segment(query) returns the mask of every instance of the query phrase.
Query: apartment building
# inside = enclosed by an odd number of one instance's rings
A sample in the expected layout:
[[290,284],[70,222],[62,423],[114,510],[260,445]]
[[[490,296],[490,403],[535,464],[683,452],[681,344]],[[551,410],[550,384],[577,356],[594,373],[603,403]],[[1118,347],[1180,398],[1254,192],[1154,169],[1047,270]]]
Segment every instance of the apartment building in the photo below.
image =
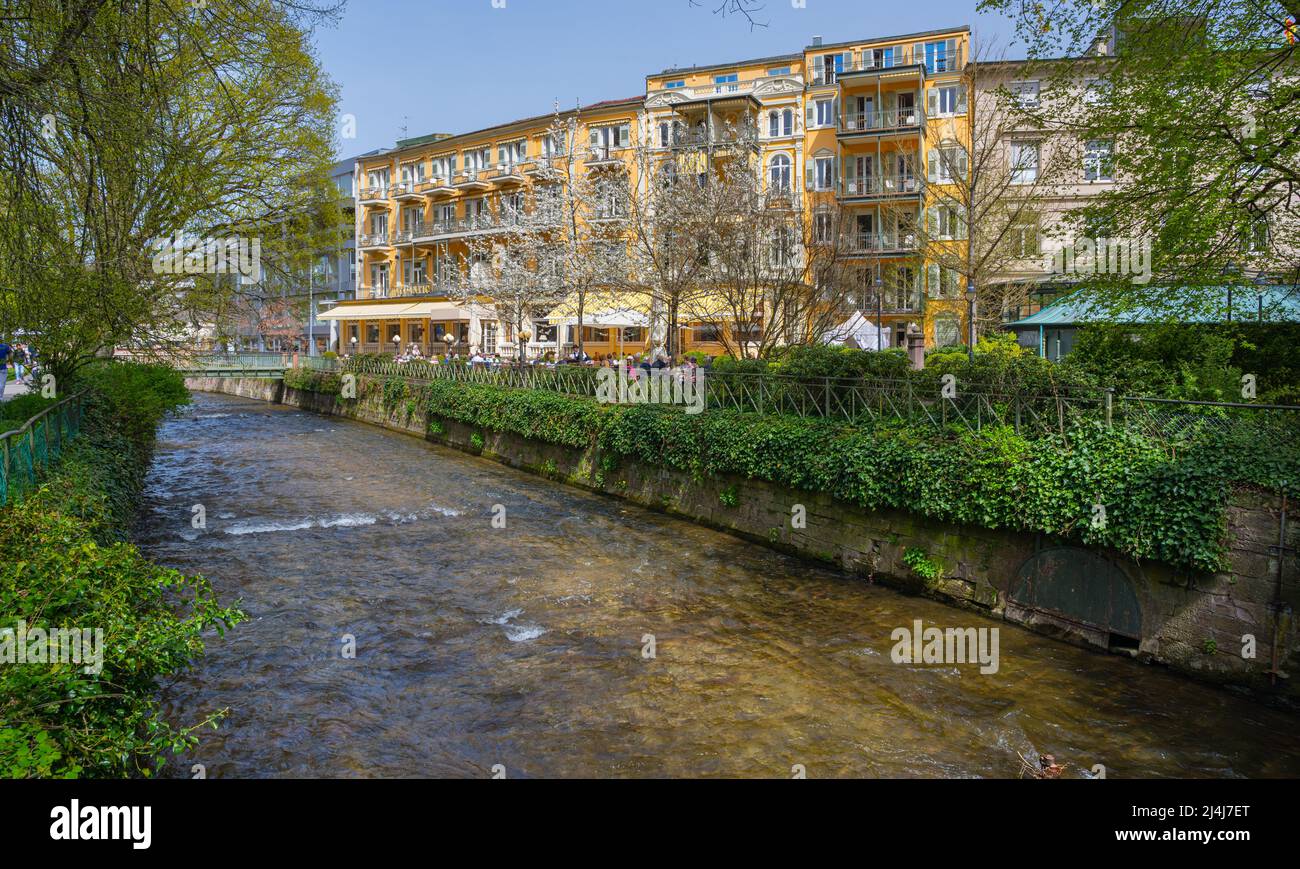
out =
[[927,265],[926,245],[939,235],[920,232],[940,187],[951,184],[960,168],[959,156],[969,145],[968,102],[962,76],[969,53],[969,28],[963,27],[882,39],[827,44],[820,40],[805,48],[803,62],[810,75],[804,98],[804,175],[814,222],[824,224],[820,239],[838,246],[837,257],[858,264],[851,279],[857,284],[858,311],[882,327],[891,346],[904,346],[908,329],[914,325],[923,331],[928,346],[958,342],[965,308],[954,296],[952,284]]
[[[488,267],[476,239],[506,234],[514,221],[553,185],[543,168],[555,162],[561,146],[552,135],[555,128],[577,118],[582,142],[581,161],[587,171],[625,165],[640,124],[641,97],[598,103],[575,110],[542,115],[465,134],[439,134],[401,141],[395,148],[357,161],[358,199],[356,222],[359,285],[356,302],[341,304],[321,317],[337,325],[341,352],[376,353],[417,345],[424,352],[465,352],[472,347],[488,353],[534,357],[560,349],[559,325],[543,315],[516,334],[514,325],[498,321],[490,301],[464,292],[473,270]],[[646,342],[645,327],[627,326],[616,333],[606,328],[593,350],[609,352],[626,340],[638,348]]]
[[[517,335],[510,324],[498,322],[490,304],[453,291],[477,265],[470,240],[502,231],[511,214],[541,193],[537,171],[555,147],[548,134],[556,120],[577,119],[582,130],[588,172],[608,166],[634,171],[631,154],[635,143],[666,152],[687,148],[714,162],[737,158],[760,161],[767,196],[796,203],[816,232],[815,243],[837,247],[837,257],[851,262],[855,307],[882,327],[889,345],[902,346],[909,326],[921,328],[930,344],[960,340],[964,304],[951,297],[951,283],[929,273],[919,227],[926,214],[928,190],[948,180],[940,149],[969,140],[962,72],[969,53],[969,28],[963,27],[883,38],[828,43],[821,38],[792,53],[723,64],[669,69],[647,76],[644,95],[531,118],[470,133],[404,140],[388,151],[356,161],[358,296],[321,316],[336,327],[341,352],[385,352],[415,344],[427,351],[476,348],[509,356],[562,352],[575,341],[576,320],[572,304],[541,313]],[[592,356],[661,346],[664,336],[651,328],[656,312],[626,304],[611,312],[588,312],[584,346]],[[705,291],[679,314],[680,348],[718,354],[723,349]]]

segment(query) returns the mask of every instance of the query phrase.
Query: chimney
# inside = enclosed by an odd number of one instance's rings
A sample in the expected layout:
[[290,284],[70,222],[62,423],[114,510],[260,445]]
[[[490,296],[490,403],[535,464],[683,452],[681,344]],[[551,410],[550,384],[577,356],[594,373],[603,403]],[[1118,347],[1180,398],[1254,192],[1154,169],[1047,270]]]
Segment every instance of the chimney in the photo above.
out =
[[813,37],[812,43],[813,47],[821,47],[823,44],[823,37],[819,35]]

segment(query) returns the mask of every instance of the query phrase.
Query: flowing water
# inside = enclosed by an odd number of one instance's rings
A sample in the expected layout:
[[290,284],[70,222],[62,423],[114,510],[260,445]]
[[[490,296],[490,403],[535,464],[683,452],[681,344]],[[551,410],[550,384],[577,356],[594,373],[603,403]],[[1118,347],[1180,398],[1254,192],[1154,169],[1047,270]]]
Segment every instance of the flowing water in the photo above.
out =
[[[167,713],[183,725],[228,707],[229,717],[175,765],[178,776],[201,762],[210,777],[488,776],[500,764],[508,776],[789,776],[801,764],[809,776],[1016,776],[1024,757],[1050,752],[1073,778],[1102,763],[1109,777],[1300,775],[1299,718],[1128,660],[1067,646],[1007,625],[827,571],[718,533],[395,433],[239,398],[199,394],[186,414],[163,424],[139,539],[152,558],[209,577],[224,603],[240,599],[250,618],[221,639],[214,636],[196,668],[163,690]],[[974,666],[910,666],[891,662],[891,632],[916,620],[942,627],[1000,627],[1000,668],[987,676]],[[190,527],[196,503],[206,508],[206,530]],[[506,528],[493,528],[494,506],[505,507]],[[348,635],[355,638],[355,658],[343,655]]]

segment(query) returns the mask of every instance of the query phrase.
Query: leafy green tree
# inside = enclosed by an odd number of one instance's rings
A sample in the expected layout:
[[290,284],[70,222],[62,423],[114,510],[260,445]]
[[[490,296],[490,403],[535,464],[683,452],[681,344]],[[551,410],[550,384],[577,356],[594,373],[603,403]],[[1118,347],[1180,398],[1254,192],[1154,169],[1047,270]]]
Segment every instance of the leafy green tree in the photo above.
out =
[[[231,239],[259,240],[263,266],[288,271],[316,234],[338,195],[328,183],[335,91],[312,54],[308,27],[338,11],[333,7],[275,0],[209,0],[202,4],[168,0],[125,0],[111,4],[16,0],[0,23],[0,88],[7,97],[0,109],[0,333],[31,333],[56,376],[65,377],[96,355],[123,344],[155,345],[173,340],[183,327],[190,292],[212,293],[195,274],[158,274],[157,242],[177,235]],[[228,293],[266,285],[261,273],[222,285]]]

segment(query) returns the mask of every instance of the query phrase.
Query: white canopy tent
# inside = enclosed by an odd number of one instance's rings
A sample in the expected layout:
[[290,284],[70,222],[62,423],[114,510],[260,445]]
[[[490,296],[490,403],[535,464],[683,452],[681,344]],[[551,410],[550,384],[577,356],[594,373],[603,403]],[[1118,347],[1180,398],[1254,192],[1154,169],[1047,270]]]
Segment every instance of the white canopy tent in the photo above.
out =
[[874,351],[880,349],[888,349],[891,345],[890,334],[888,328],[880,329],[860,312],[856,312],[846,322],[827,332],[822,338],[825,343],[832,346],[841,346]]

